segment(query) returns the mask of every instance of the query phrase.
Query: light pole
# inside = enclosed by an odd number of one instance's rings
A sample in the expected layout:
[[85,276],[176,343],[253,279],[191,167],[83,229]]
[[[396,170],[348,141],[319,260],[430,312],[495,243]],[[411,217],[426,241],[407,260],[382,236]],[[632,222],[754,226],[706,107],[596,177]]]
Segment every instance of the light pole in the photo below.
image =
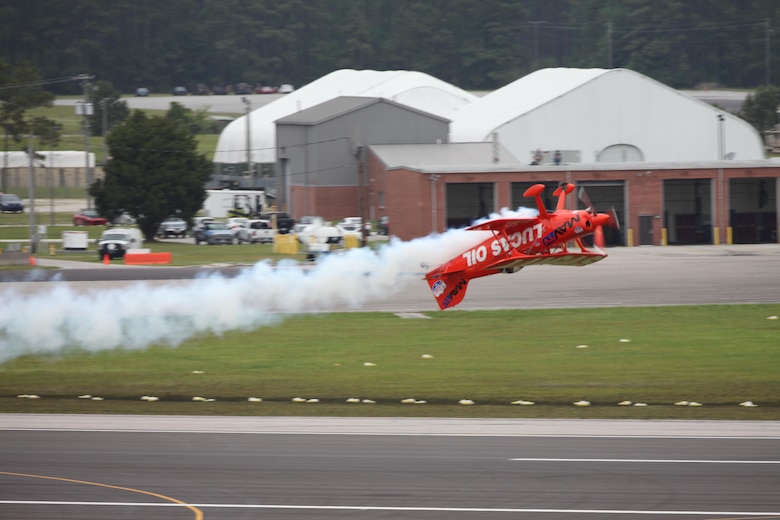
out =
[[242,101],[245,105],[246,136],[246,159],[247,165],[246,176],[253,176],[254,171],[251,154],[251,142],[252,138],[251,133],[251,124],[250,120],[251,108],[251,101],[246,97],[242,97]]

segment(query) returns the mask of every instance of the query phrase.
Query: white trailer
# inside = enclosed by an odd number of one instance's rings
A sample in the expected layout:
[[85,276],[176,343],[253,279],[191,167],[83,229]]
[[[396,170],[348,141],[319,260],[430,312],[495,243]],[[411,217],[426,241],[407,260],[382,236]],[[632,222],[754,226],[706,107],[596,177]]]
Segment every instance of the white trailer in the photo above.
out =
[[237,215],[232,215],[230,211],[236,209],[249,216],[261,213],[267,209],[266,193],[262,190],[233,190],[226,189],[222,190],[207,190],[207,197],[204,203],[203,210],[203,216],[206,216],[219,219]]

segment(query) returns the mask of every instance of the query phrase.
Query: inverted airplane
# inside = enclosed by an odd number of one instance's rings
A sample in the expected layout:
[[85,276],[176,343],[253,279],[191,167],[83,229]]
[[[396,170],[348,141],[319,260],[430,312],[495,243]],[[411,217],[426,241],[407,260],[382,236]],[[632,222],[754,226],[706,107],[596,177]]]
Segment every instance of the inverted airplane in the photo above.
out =
[[[610,213],[597,213],[582,187],[579,193],[581,199],[588,207],[583,210],[569,210],[563,208],[566,196],[576,188],[573,184],[562,184],[553,192],[558,198],[556,209],[548,212],[540,197],[545,188],[544,184],[536,184],[524,191],[524,197],[535,197],[539,215],[531,218],[496,218],[465,228],[469,230],[490,231],[492,236],[442,265],[428,272],[425,278],[441,310],[454,307],[464,299],[468,284],[472,279],[500,273],[514,273],[527,266],[534,265],[555,265],[584,266],[604,259],[608,255],[600,249],[603,245],[603,226],[620,227],[614,208]],[[583,244],[582,238],[594,234],[595,249],[591,250]],[[578,250],[569,250],[570,242],[577,244]]]

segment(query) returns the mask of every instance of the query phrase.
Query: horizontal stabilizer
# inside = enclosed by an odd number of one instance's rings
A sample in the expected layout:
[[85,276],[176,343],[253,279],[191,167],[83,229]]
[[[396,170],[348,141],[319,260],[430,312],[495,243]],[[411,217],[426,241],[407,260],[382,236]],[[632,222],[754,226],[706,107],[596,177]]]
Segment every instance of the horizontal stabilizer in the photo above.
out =
[[465,296],[468,283],[464,271],[442,274],[430,274],[426,275],[426,280],[441,310],[453,307],[460,303]]

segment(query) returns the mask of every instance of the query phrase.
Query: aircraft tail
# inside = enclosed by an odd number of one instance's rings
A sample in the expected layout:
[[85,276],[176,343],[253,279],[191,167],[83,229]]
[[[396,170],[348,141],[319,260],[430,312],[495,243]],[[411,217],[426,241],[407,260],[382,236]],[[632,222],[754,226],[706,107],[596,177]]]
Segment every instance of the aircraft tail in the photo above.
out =
[[426,275],[426,280],[441,310],[453,307],[459,304],[465,296],[468,283],[468,279],[463,271],[447,273],[439,273],[432,271]]

